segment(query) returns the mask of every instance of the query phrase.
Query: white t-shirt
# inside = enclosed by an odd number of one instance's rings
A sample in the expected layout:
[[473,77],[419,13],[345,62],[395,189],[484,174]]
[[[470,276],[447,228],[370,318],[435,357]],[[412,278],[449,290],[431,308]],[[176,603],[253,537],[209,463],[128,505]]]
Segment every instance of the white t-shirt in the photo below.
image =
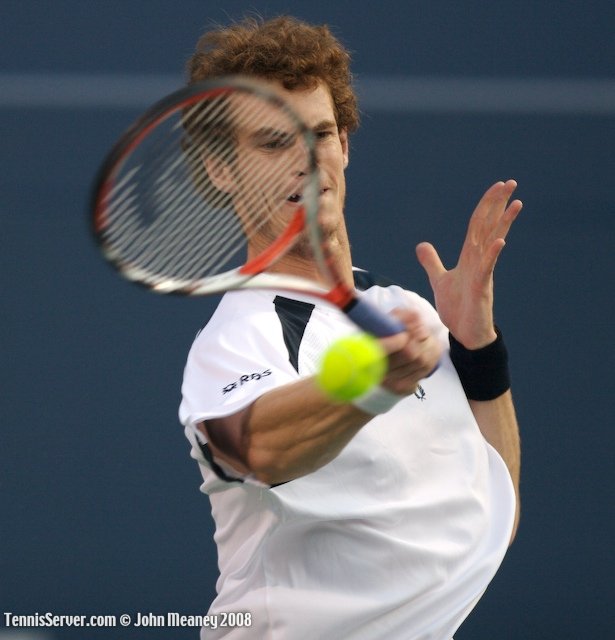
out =
[[420,390],[365,425],[334,460],[311,474],[271,488],[255,482],[223,479],[209,465],[205,440],[193,426],[201,420],[235,413],[268,390],[316,373],[321,352],[337,337],[357,330],[339,311],[308,297],[261,291],[226,293],[209,323],[195,339],[185,369],[180,417],[203,475],[202,491],[209,495],[215,522],[220,574],[217,584],[218,595],[208,613],[250,612],[250,628],[203,628],[202,639],[253,640],[449,640],[483,593],[503,559],[511,533],[515,508],[512,482],[502,459],[481,435],[448,354],[447,332],[432,306],[417,295],[395,286],[371,286],[363,294],[385,311],[402,306],[418,309],[447,349],[438,371],[421,383]]

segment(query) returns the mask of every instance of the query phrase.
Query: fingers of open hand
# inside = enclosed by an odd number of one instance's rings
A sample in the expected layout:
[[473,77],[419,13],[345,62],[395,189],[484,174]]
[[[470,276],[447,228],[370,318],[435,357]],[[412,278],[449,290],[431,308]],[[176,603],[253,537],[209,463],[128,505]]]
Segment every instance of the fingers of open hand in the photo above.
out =
[[460,258],[460,263],[467,265],[471,262],[475,265],[473,269],[475,282],[479,284],[487,282],[491,276],[498,258],[505,244],[505,239],[512,225],[522,208],[521,200],[516,200],[508,202],[517,185],[513,179],[506,182],[499,182],[493,185],[485,194],[479,203],[471,218],[467,236]]
[[443,264],[436,250],[433,245],[427,242],[422,242],[417,245],[415,250],[417,258],[419,262],[425,271],[432,287],[434,287],[441,276],[446,273],[446,269]]
[[469,247],[473,247],[485,250],[497,239],[505,239],[513,222],[522,208],[522,204],[520,200],[509,201],[517,185],[516,181],[510,179],[506,182],[498,182],[488,189],[477,206],[471,218],[467,237]]

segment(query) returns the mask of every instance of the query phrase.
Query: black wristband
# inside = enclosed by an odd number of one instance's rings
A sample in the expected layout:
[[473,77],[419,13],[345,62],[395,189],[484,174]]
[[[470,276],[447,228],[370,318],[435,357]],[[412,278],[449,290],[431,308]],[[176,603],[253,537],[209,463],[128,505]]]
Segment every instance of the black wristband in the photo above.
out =
[[485,347],[475,350],[468,350],[449,333],[450,353],[451,360],[459,376],[463,388],[467,398],[471,400],[483,401],[492,400],[500,396],[510,388],[510,375],[508,365],[508,354],[500,330],[496,327],[497,339]]

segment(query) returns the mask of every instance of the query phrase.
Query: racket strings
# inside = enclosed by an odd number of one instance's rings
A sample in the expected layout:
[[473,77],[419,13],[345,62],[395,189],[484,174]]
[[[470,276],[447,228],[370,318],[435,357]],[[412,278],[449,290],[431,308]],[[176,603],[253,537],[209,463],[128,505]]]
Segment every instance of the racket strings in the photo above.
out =
[[[220,263],[220,258],[225,255],[229,257],[244,247],[244,234],[239,231],[233,235],[229,235],[229,228],[226,224],[228,215],[223,209],[226,194],[218,193],[218,198],[211,199],[211,193],[205,193],[211,208],[211,214],[207,225],[201,225],[196,233],[191,237],[190,242],[182,247],[183,251],[177,252],[177,245],[184,240],[177,233],[169,232],[167,239],[167,245],[170,255],[175,257],[175,261],[158,265],[162,270],[183,273],[186,266],[194,262],[192,257],[195,251],[199,251],[202,257],[197,267],[203,273],[209,272],[213,266]],[[176,182],[171,182],[172,186],[167,199],[160,198],[160,202],[164,207],[170,205],[173,198],[180,197],[173,204],[180,207],[188,218],[197,212],[201,204],[201,196],[206,174],[202,170],[200,176],[195,179],[196,191],[186,191],[182,193]],[[230,162],[230,152],[223,154],[221,148],[224,143],[211,147],[211,152],[221,158],[221,162]],[[202,152],[198,150],[190,152],[193,156],[197,156]],[[163,180],[171,175],[168,171],[161,176]],[[191,156],[190,161],[195,159]]]
[[[201,227],[201,232],[195,235],[191,244],[183,255],[183,260],[177,263],[177,268],[181,269],[190,261],[193,250],[203,247],[201,262],[199,268],[206,273],[215,265],[220,263],[220,259],[224,254],[229,258],[244,247],[244,235],[237,226],[234,235],[227,225],[228,214],[224,209],[229,206],[227,202],[228,196],[224,191],[217,191],[212,199],[213,189],[206,190],[205,185],[210,181],[206,171],[201,169],[195,180],[196,192],[190,192],[192,203],[187,211],[188,215],[197,210],[201,203],[200,192],[207,199],[211,207],[211,215],[208,225]],[[198,105],[191,111],[201,112],[193,119],[193,123],[206,129],[213,122],[215,127],[220,125],[216,121],[224,108],[228,109],[228,105],[219,100],[214,110],[205,111]],[[234,150],[229,147],[228,140],[223,139],[209,145],[209,152],[223,164],[229,164],[233,161]],[[201,164],[202,149],[195,145],[187,154],[190,164]],[[244,120],[244,115],[238,112],[233,117],[239,121]],[[261,113],[254,113],[254,118],[259,117]],[[208,243],[204,248],[202,242],[206,240]],[[226,235],[226,243],[222,242]],[[187,116],[192,119],[192,113]]]
[[[235,260],[241,263],[249,242],[271,223],[293,194],[302,192],[302,184],[298,177],[308,152],[294,141],[298,136],[294,123],[281,111],[277,114],[272,104],[250,96],[244,101],[225,96],[197,103],[194,107],[176,110],[153,128],[128,157],[107,196],[105,244],[116,260],[146,272],[186,280],[202,279],[223,271]],[[254,140],[249,133],[257,130],[263,123],[267,124]]]

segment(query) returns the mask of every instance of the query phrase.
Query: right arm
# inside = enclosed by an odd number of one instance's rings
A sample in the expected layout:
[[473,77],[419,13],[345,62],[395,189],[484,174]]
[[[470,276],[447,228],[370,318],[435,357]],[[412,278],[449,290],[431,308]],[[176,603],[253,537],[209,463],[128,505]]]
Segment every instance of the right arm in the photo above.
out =
[[[349,403],[341,404],[332,402],[318,387],[314,378],[310,377],[266,392],[246,408],[228,417],[211,419],[197,425],[206,436],[214,457],[229,464],[242,474],[252,474],[257,480],[271,485],[289,481],[315,471],[335,458],[366,423],[374,417]],[[405,311],[397,314],[406,326],[406,332],[380,340],[388,355],[389,368],[382,386],[402,396],[412,393],[422,379],[432,371],[440,357],[441,347],[420,320],[416,313]]]

